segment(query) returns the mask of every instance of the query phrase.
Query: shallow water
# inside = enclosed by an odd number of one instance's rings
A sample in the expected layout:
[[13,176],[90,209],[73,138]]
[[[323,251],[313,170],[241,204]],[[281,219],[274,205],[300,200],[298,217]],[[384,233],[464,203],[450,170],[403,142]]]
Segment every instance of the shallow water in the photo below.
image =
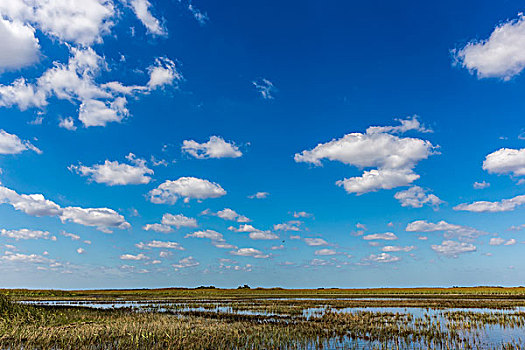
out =
[[[122,301],[104,302],[82,301],[20,301],[24,304],[54,306],[86,307],[100,309],[111,309],[130,308],[138,312],[168,312],[181,315],[193,312],[264,316],[287,316],[293,318],[303,318],[311,320],[321,317],[328,312],[334,313],[357,314],[364,312],[371,313],[384,313],[404,315],[411,315],[411,324],[426,320],[438,325],[438,329],[447,332],[455,329],[472,344],[476,344],[478,349],[490,349],[501,348],[502,344],[507,343],[525,344],[525,307],[518,307],[502,310],[482,308],[468,308],[435,309],[416,307],[361,307],[333,308],[328,305],[314,308],[304,308],[301,314],[293,315],[268,311],[250,310],[257,300],[251,300],[244,305],[238,303],[233,308],[223,301],[213,301],[169,302],[147,300],[145,301]],[[474,327],[457,328],[458,322],[454,322],[447,318],[447,313],[466,313],[480,315],[493,315],[519,318],[522,322],[517,322],[518,326],[512,324],[504,326],[497,324],[478,324]],[[323,345],[325,349],[368,349],[374,346],[381,348],[383,344],[344,337],[338,339],[333,339]],[[409,348],[420,349],[427,348],[425,344],[414,343]],[[324,301],[324,299],[282,299],[278,300],[311,300]],[[194,306],[200,302],[204,302],[206,307]],[[305,348],[318,348],[315,344]],[[389,344],[385,348],[393,348],[394,344]],[[407,348],[405,345],[399,348]]]

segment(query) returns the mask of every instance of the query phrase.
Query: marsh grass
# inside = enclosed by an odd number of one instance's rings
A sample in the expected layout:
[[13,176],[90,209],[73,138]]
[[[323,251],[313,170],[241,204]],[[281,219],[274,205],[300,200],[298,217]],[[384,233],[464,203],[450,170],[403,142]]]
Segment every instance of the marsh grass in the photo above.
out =
[[[525,313],[503,311],[479,312],[442,310],[417,316],[407,312],[382,312],[361,310],[348,312],[342,309],[370,300],[361,301],[332,299],[326,300],[288,300],[252,298],[219,298],[201,297],[193,299],[179,296],[174,303],[165,298],[161,304],[153,302],[145,303],[142,308],[134,307],[102,310],[85,307],[23,305],[15,303],[0,295],[0,349],[123,349],[363,349],[522,349],[521,339],[514,339],[510,342],[487,346],[482,339],[484,327],[491,326],[513,329],[523,329],[525,322]],[[391,306],[397,301],[381,299],[380,306]],[[318,311],[305,316],[303,311],[315,307]],[[229,311],[223,312],[217,308],[227,306]],[[114,302],[103,297],[109,305]],[[504,305],[505,299],[496,299]],[[438,298],[430,298],[430,304]],[[439,298],[451,301],[453,298]]]

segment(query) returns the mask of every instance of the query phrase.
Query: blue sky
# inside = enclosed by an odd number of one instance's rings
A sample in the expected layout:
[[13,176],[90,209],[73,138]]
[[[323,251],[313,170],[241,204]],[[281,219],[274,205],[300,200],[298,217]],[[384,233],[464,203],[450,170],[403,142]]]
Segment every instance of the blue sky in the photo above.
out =
[[524,116],[525,20],[521,1],[445,1],[433,4],[418,1],[248,2],[109,0],[61,1],[15,0],[0,6],[0,287],[63,288],[109,288],[213,285],[232,288],[238,285],[300,287],[450,286],[455,285],[520,285],[525,274],[523,256],[525,221],[525,129]]

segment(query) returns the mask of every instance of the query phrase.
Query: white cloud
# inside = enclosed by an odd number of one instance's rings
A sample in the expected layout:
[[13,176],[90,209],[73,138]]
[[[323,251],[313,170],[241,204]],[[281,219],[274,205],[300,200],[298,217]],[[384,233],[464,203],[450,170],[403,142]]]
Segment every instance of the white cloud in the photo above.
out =
[[277,239],[280,237],[279,236],[269,231],[263,231],[258,229],[253,226],[248,224],[244,224],[237,228],[230,226],[228,229],[235,232],[242,233],[249,233],[249,237],[254,240],[270,240]]
[[63,222],[69,221],[86,226],[93,226],[102,231],[108,233],[112,232],[110,228],[128,229],[132,226],[127,222],[124,217],[112,209],[106,208],[92,208],[70,207],[65,207],[62,211],[60,218]]
[[483,181],[481,182],[474,182],[473,187],[475,189],[484,189],[490,187],[490,183],[486,182],[487,181]]
[[117,161],[111,161],[107,160],[102,164],[97,164],[90,167],[78,165],[79,166],[71,165],[68,170],[74,171],[83,176],[89,177],[91,181],[106,184],[110,186],[121,185],[126,185],[147,184],[152,180],[150,176],[155,172],[146,166],[146,160],[137,158],[131,153],[126,157],[133,163],[132,165],[120,163]]
[[28,141],[23,141],[16,135],[8,133],[0,128],[0,154],[18,154],[22,152],[27,150],[31,150],[39,154],[43,152]]
[[49,239],[56,240],[56,237],[50,235],[50,233],[46,231],[25,229],[13,230],[0,229],[1,236],[12,238],[16,240],[42,239]]
[[393,256],[387,253],[382,252],[384,253],[376,254],[372,254],[368,256],[365,260],[373,262],[384,263],[391,263],[396,262],[401,260],[401,258],[396,256]]
[[192,14],[195,19],[202,25],[203,25],[207,22],[209,18],[208,18],[207,14],[202,12],[193,5],[194,4],[189,3],[187,8]]
[[397,192],[394,196],[401,204],[401,206],[406,207],[421,208],[424,204],[428,204],[437,209],[443,201],[433,194],[429,193],[424,189],[418,186],[413,186],[408,189],[403,191]]
[[6,251],[4,256],[1,257],[1,259],[9,262],[28,263],[38,264],[49,263],[53,264],[55,261],[46,257],[34,254],[30,254],[30,255],[18,253],[13,253],[9,251]]
[[382,248],[383,253],[384,252],[409,252],[417,248],[414,246],[386,246]]
[[249,233],[249,238],[253,239],[254,240],[272,240],[279,239],[279,236],[274,233],[269,231],[264,231],[258,230]]
[[433,223],[423,220],[418,220],[408,224],[405,230],[408,232],[444,232],[446,238],[458,237],[461,240],[473,240],[481,235],[485,235],[486,233],[470,227],[453,224],[447,222],[442,220],[437,223]]
[[62,231],[61,234],[62,236],[67,237],[74,241],[77,241],[81,239],[81,237],[75,234],[66,232],[64,231]]
[[261,95],[264,99],[274,99],[273,93],[274,94],[276,90],[276,89],[271,81],[268,80],[263,78],[252,82],[256,89]]
[[130,0],[130,4],[134,12],[137,17],[143,24],[145,26],[149,33],[156,35],[166,35],[167,33],[165,29],[161,25],[159,20],[152,15],[150,11],[151,3],[147,0]]
[[483,201],[479,201],[468,204],[469,203],[463,203],[456,206],[452,209],[459,211],[482,212],[501,212],[512,211],[521,205],[525,204],[525,195],[521,195],[508,199],[504,199],[500,201],[495,202]]
[[503,174],[511,174],[515,176],[525,176],[525,148],[521,149],[515,149],[503,148],[486,156],[486,157],[483,163],[483,169],[490,173]]
[[293,217],[296,218],[308,218],[313,217],[313,214],[305,212],[306,211],[295,212],[294,210]]
[[383,233],[372,234],[364,236],[363,235],[363,239],[366,240],[397,240],[398,238],[394,233],[390,232],[387,232]]
[[182,74],[178,71],[175,63],[171,60],[165,57],[160,57],[155,60],[155,64],[151,65],[148,69],[149,74],[150,78],[146,86],[151,90],[163,87],[167,85],[172,85],[177,82],[181,81],[183,79]]
[[[348,193],[362,194],[368,192],[409,185],[421,177],[412,170],[419,161],[427,158],[434,153],[435,147],[428,141],[415,138],[401,137],[384,132],[385,128],[389,130],[396,127],[370,127],[366,133],[352,133],[326,143],[317,145],[314,149],[295,154],[295,162],[305,162],[320,166],[323,159],[337,161],[360,168],[375,168],[363,172],[362,176],[349,178],[335,182],[339,186],[343,186]],[[399,133],[405,129],[398,129]]]
[[168,233],[173,232],[173,228],[171,226],[162,224],[155,223],[153,224],[147,224],[142,228],[146,231],[151,231],[164,233]]
[[128,229],[132,226],[126,221],[124,217],[113,210],[108,208],[101,208],[61,207],[57,204],[47,199],[41,194],[21,195],[14,191],[6,187],[0,186],[0,204],[9,204],[16,210],[22,211],[28,215],[40,217],[43,216],[56,216],[60,218],[62,222],[71,221],[86,226],[94,226],[98,229],[107,233],[111,232],[110,228]]
[[184,227],[197,227],[197,223],[196,219],[187,217],[181,214],[174,215],[172,214],[167,213],[163,215],[162,219],[162,223],[163,225],[174,226],[177,228]]
[[336,255],[338,253],[335,250],[331,249],[320,249],[315,251],[315,255],[324,256],[332,255]]
[[517,19],[507,21],[497,26],[488,39],[479,41],[471,41],[463,48],[455,52],[455,56],[458,63],[463,67],[469,70],[472,74],[476,73],[479,78],[500,78],[504,80],[509,80],[513,77],[521,73],[525,65],[525,18],[521,13]]
[[68,117],[66,118],[60,119],[59,123],[59,127],[72,131],[75,131],[77,128],[74,123],[74,121],[72,117]]
[[223,219],[232,221],[236,221],[240,223],[250,222],[251,220],[245,216],[239,214],[233,210],[229,208],[226,208],[214,214]]
[[258,192],[256,193],[247,197],[250,199],[264,199],[268,197],[269,195],[269,193],[267,192]]
[[258,250],[254,248],[241,248],[239,249],[234,251],[230,251],[230,254],[238,256],[252,257],[257,258],[266,258],[270,257],[259,250]]
[[14,21],[22,23],[26,26],[32,26],[38,28],[47,35],[57,38],[63,42],[78,44],[81,46],[88,46],[96,42],[102,42],[102,36],[109,33],[109,30],[113,24],[111,20],[115,13],[115,9],[112,1],[102,0],[87,0],[77,1],[73,4],[68,0],[51,0],[33,1],[11,0],[0,5],[0,15]]
[[303,222],[299,221],[290,221],[286,223],[276,224],[272,227],[276,231],[298,231],[302,230],[298,226]]
[[186,268],[199,266],[201,264],[191,256],[179,260],[178,264],[173,264],[172,266],[177,270],[181,268]]
[[457,258],[459,254],[467,253],[476,251],[477,248],[473,244],[448,240],[447,241],[443,241],[441,245],[432,245],[431,248],[439,254],[451,257]]
[[184,140],[183,142],[182,151],[189,154],[194,157],[198,159],[217,158],[237,158],[242,156],[242,153],[237,146],[233,143],[226,142],[224,139],[218,136],[211,136],[208,142],[203,143],[199,143],[193,140]]
[[197,231],[186,235],[185,238],[193,237],[194,238],[206,238],[215,241],[224,241],[223,235],[220,233],[213,230],[209,230]]
[[323,246],[330,245],[324,239],[320,238],[305,238],[304,240],[307,245],[310,246]]
[[85,253],[85,249],[81,248],[79,248],[75,251],[79,254],[84,254]]
[[366,134],[383,133],[404,133],[410,131],[415,131],[423,133],[432,133],[432,130],[423,126],[419,120],[417,115],[403,119],[396,118],[395,120],[402,124],[398,126],[372,126],[366,129]]
[[170,241],[157,241],[155,240],[150,242],[146,243],[141,242],[137,244],[135,244],[136,247],[140,249],[154,248],[169,249],[179,250],[181,251],[185,250],[179,243]]
[[514,239],[512,239],[506,240],[500,237],[495,237],[490,239],[489,244],[493,246],[498,246],[503,245],[508,246],[516,244],[518,242]]
[[173,204],[182,197],[186,203],[191,199],[196,199],[201,200],[209,198],[217,198],[226,195],[226,191],[218,184],[206,180],[193,177],[182,177],[174,181],[167,180],[156,188],[149,192],[150,199],[151,203],[162,204],[166,203]]
[[120,256],[120,259],[123,260],[130,260],[137,261],[146,260],[149,258],[142,253],[137,255],[128,254],[124,254]]
[[[126,95],[140,93],[147,93],[159,87],[166,85],[173,85],[175,80],[179,81],[183,77],[176,71],[175,64],[167,58],[157,58],[154,65],[148,68],[150,78],[147,86],[136,86],[126,87],[118,82],[97,83],[96,79],[102,70],[107,70],[108,66],[104,58],[100,56],[90,47],[69,47],[70,56],[67,64],[56,62],[33,83],[29,83],[23,78],[19,78],[9,85],[0,85],[0,106],[8,107],[17,106],[22,110],[32,107],[41,108],[46,107],[49,98],[54,97],[80,105],[78,117],[85,127],[104,126],[111,122],[120,122],[130,114],[126,107],[127,101]],[[74,123],[69,119],[65,119],[59,124],[63,127],[74,129]]]
[[35,29],[29,25],[25,25],[18,21],[11,21],[0,17],[0,71],[4,69],[18,69],[32,64],[39,60],[39,42],[35,35]]

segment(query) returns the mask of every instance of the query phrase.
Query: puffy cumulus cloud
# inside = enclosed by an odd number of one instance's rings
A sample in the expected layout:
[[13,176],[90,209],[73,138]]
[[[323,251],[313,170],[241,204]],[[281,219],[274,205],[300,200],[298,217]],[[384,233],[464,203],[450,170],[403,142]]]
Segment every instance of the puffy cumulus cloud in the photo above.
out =
[[254,248],[241,248],[234,251],[230,251],[230,254],[238,256],[252,257],[255,258],[268,258],[270,255],[265,254],[259,250]]
[[301,231],[301,229],[299,226],[303,223],[300,221],[292,220],[294,221],[289,221],[285,223],[277,224],[274,225],[273,228],[276,231]]
[[426,204],[430,205],[436,209],[440,207],[438,206],[444,202],[433,194],[429,193],[424,189],[418,186],[413,186],[408,189],[403,191],[397,192],[394,196],[401,204],[401,206],[406,207],[420,208]]
[[501,212],[512,211],[521,205],[525,204],[525,195],[521,195],[508,199],[504,199],[500,201],[493,202],[485,201],[479,201],[471,203],[463,203],[456,206],[452,209],[459,211],[480,212]]
[[234,221],[241,223],[251,222],[251,220],[247,217],[238,213],[232,209],[228,208],[226,208],[216,213],[212,213],[208,210],[204,211],[202,214],[207,215],[205,214],[212,215],[213,215],[221,218],[225,220]]
[[484,181],[480,182],[474,182],[473,184],[473,188],[476,189],[484,189],[490,187],[490,183],[486,182],[487,181]]
[[459,50],[454,51],[456,62],[468,70],[473,74],[477,74],[477,78],[500,78],[504,80],[509,80],[513,77],[521,73],[525,65],[525,18],[521,13],[517,19],[510,20],[499,25],[493,31],[488,39],[479,41],[471,41],[464,47]]
[[404,231],[411,232],[444,232],[446,238],[450,238],[455,237],[461,240],[472,240],[478,237],[487,233],[476,229],[471,227],[453,224],[451,224],[443,220],[436,223],[429,222],[424,220],[418,220],[408,224]]
[[142,228],[146,231],[151,231],[163,233],[168,233],[173,232],[173,228],[171,226],[162,224],[155,223],[153,224],[147,224]]
[[151,4],[148,0],[130,0],[129,4],[137,17],[142,23],[146,28],[149,33],[156,35],[166,35],[167,33],[166,29],[161,25],[159,20],[152,15],[150,10]]
[[41,255],[33,254],[28,254],[14,253],[10,251],[6,251],[4,255],[0,259],[5,260],[3,261],[9,262],[29,264],[51,264],[55,267],[60,266],[53,260]]
[[1,229],[0,232],[1,236],[11,238],[17,240],[42,239],[47,239],[56,240],[56,236],[51,236],[49,232],[45,231],[37,230],[26,229],[12,230]]
[[59,218],[64,222],[69,221],[86,226],[92,226],[106,233],[110,233],[112,232],[110,228],[128,229],[132,226],[126,221],[124,217],[112,209],[106,208],[92,208],[70,207],[62,208],[62,212]]
[[431,245],[432,249],[439,254],[449,257],[457,258],[461,254],[466,253],[473,252],[477,250],[476,246],[470,243],[460,242],[449,240],[445,240],[447,241],[443,241],[441,245]]
[[226,242],[222,234],[213,230],[208,229],[208,230],[197,231],[186,235],[185,238],[191,238],[189,237],[198,238],[203,238],[210,239],[212,244],[213,245],[218,248],[223,249],[236,249],[237,247]]
[[317,145],[314,149],[295,154],[295,162],[305,162],[320,166],[323,159],[340,162],[360,168],[374,168],[364,171],[361,176],[344,179],[336,182],[337,186],[343,186],[348,193],[362,194],[383,189],[389,189],[409,185],[421,177],[412,170],[418,162],[434,154],[435,147],[428,141],[416,138],[400,137],[387,132],[397,133],[420,128],[419,123],[416,128],[413,117],[407,124],[403,124],[399,127],[369,127],[365,133],[352,133],[326,143]]
[[304,242],[309,246],[326,246],[330,244],[323,239],[321,238],[304,238]]
[[197,231],[186,235],[185,238],[193,237],[196,238],[205,238],[216,241],[224,241],[223,235],[220,233],[213,230],[207,229],[209,230]]
[[43,194],[29,194],[31,195],[20,194],[10,189],[0,185],[0,204],[4,203],[12,205],[15,210],[23,211],[25,213],[32,216],[59,216],[62,212],[62,208],[57,204],[44,198]]
[[370,234],[362,237],[365,240],[397,240],[398,238],[394,233],[390,232],[386,232],[384,233]]
[[181,251],[185,250],[179,243],[170,241],[159,241],[153,240],[153,241],[146,243],[141,242],[135,245],[137,248],[142,249],[154,248],[167,249],[179,250]]
[[200,265],[200,263],[195,259],[191,256],[184,258],[180,259],[177,264],[173,264],[174,269],[177,270],[183,268],[195,267]]
[[199,143],[193,140],[184,140],[183,142],[182,151],[198,159],[217,158],[237,158],[243,155],[237,146],[233,143],[227,142],[222,138],[218,136],[211,136],[209,141],[203,143]]
[[185,215],[179,214],[175,215],[168,213],[167,213],[163,215],[162,220],[162,224],[164,225],[173,226],[177,228],[184,227],[197,227],[197,223],[196,219],[184,216]]
[[401,259],[400,257],[394,256],[384,252],[383,253],[377,254],[372,254],[368,256],[365,260],[366,261],[380,263],[391,263],[400,261]]
[[166,86],[173,85],[183,79],[182,74],[178,70],[175,63],[171,60],[165,57],[161,57],[156,59],[154,64],[149,67],[148,70],[150,77],[147,86],[150,90],[154,90]]
[[102,164],[97,164],[90,167],[79,165],[77,166],[73,165],[69,167],[70,170],[76,172],[82,176],[88,177],[92,181],[109,185],[109,186],[122,185],[148,184],[151,180],[150,176],[155,172],[146,166],[146,162],[144,159],[136,158],[134,154],[130,153],[126,158],[134,164],[124,164],[117,161],[111,161],[107,160]]
[[490,173],[503,174],[510,174],[516,176],[525,176],[525,148],[521,149],[515,149],[503,148],[487,155],[483,163],[483,169]]
[[230,226],[228,229],[235,232],[242,233],[249,233],[249,237],[254,240],[272,240],[277,239],[280,237],[279,236],[272,232],[268,231],[263,231],[254,227],[254,226],[248,224],[244,224],[237,228]]
[[336,255],[338,253],[335,250],[331,249],[320,249],[315,251],[315,255],[322,256]]
[[[24,78],[20,78],[8,85],[0,85],[0,106],[7,107],[17,106],[22,110],[29,108],[43,108],[48,104],[48,100],[52,97],[80,105],[78,117],[85,127],[104,126],[111,122],[120,122],[130,114],[126,107],[128,95],[136,95],[140,93],[148,93],[157,88],[166,85],[172,85],[183,77],[175,70],[175,64],[167,58],[157,59],[154,65],[148,68],[150,79],[147,86],[124,86],[118,82],[108,82],[101,85],[95,80],[103,70],[107,70],[107,64],[104,58],[100,56],[91,47],[70,47],[70,56],[67,64],[56,62],[33,83],[27,82]],[[69,119],[60,124],[71,130],[75,128],[74,123]]]
[[491,238],[489,242],[489,245],[494,246],[498,246],[503,245],[508,246],[516,244],[518,242],[514,239],[512,239],[506,240],[500,237],[493,237],[495,238]]
[[386,246],[382,248],[383,253],[384,252],[409,252],[417,248],[414,246]]
[[27,141],[23,141],[16,135],[8,133],[0,128],[0,154],[18,154],[22,152],[27,150],[31,150],[39,154],[43,153],[41,150],[34,146],[31,142]]
[[254,240],[274,240],[279,239],[279,236],[274,233],[269,231],[264,231],[258,230],[249,233],[249,238],[253,239]]
[[18,69],[35,63],[39,57],[39,50],[40,48],[38,39],[35,36],[35,28],[17,21],[11,21],[0,17],[0,71],[4,69]]
[[76,251],[77,253],[81,255],[85,253],[85,249],[81,248],[78,248]]
[[88,46],[96,42],[101,42],[103,35],[108,34],[113,24],[112,18],[115,14],[115,8],[112,1],[104,0],[84,0],[80,1],[62,0],[44,0],[40,1],[32,0],[11,0],[0,4],[0,14],[5,18],[22,24],[27,27],[36,27],[47,35],[54,37],[63,42]]
[[74,121],[72,117],[66,117],[68,118],[64,118],[60,119],[58,126],[67,130],[74,131],[78,128],[74,125]]
[[93,226],[102,231],[107,233],[111,233],[111,228],[127,229],[131,227],[124,217],[112,209],[106,208],[61,207],[57,204],[47,199],[41,194],[29,194],[31,195],[20,194],[4,186],[0,186],[0,204],[9,204],[16,210],[22,211],[28,215],[40,217],[43,216],[56,216],[60,218],[62,222],[71,221],[86,226]]
[[193,177],[182,177],[174,181],[167,180],[156,188],[149,192],[150,202],[158,204],[174,204],[179,198],[183,198],[186,203],[191,199],[203,200],[209,198],[217,198],[226,195],[226,192],[219,184],[213,183],[207,180]]
[[137,255],[128,254],[124,254],[120,256],[120,259],[123,260],[127,260],[138,261],[150,259],[142,253]]
[[268,197],[269,195],[269,193],[267,192],[258,192],[256,193],[247,197],[250,199],[264,199]]
[[276,89],[274,85],[271,81],[268,80],[263,78],[252,82],[252,83],[258,92],[259,92],[263,99],[268,99],[266,100],[274,99],[274,95],[276,91]]

